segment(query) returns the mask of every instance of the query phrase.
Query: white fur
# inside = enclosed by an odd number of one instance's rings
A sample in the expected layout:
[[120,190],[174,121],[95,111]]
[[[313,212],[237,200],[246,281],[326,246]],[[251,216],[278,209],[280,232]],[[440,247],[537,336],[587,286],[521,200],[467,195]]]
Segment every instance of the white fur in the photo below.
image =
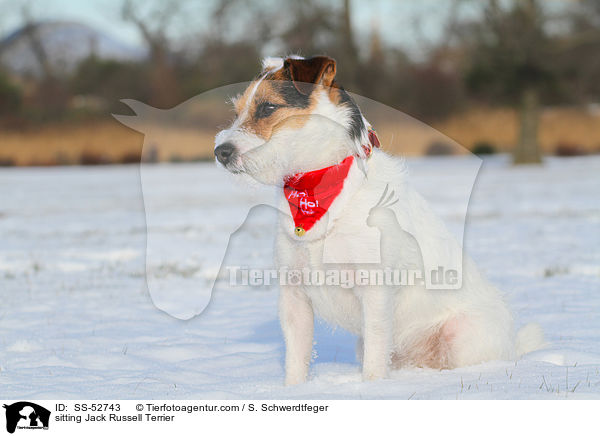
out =
[[[265,57],[262,61],[262,67],[263,71],[273,71],[281,69],[283,67],[285,59],[281,57]],[[299,59],[303,59],[303,57],[298,55],[291,55],[286,58]]]
[[[455,290],[430,290],[421,285],[396,287],[372,286],[348,288],[321,286],[283,286],[280,293],[279,315],[286,343],[286,384],[302,383],[307,378],[312,347],[314,314],[359,336],[358,353],[363,365],[363,379],[370,380],[385,377],[392,362],[395,367],[412,365],[427,366],[429,357],[447,369],[496,359],[513,359],[540,346],[542,342],[540,330],[530,326],[515,336],[512,317],[498,290],[481,275],[468,257],[464,255],[462,288]],[[343,189],[323,218],[301,238],[296,235],[285,197],[280,189],[281,218],[277,229],[276,260],[278,266],[293,269],[311,268],[324,270],[332,266],[324,261],[342,263],[348,268],[356,269],[374,267],[367,263],[375,259],[382,266],[424,269],[431,252],[454,256],[461,248],[426,203],[407,182],[403,161],[376,149],[368,160],[355,159]],[[262,183],[281,186],[285,176],[332,165],[357,152],[357,146],[345,131],[349,121],[347,110],[334,106],[324,92],[310,120],[298,129],[280,129],[265,144],[234,127],[219,134],[216,142],[232,141],[243,151],[236,168]],[[374,207],[387,185],[399,201],[389,208]],[[431,344],[440,345],[435,353],[430,352]],[[278,64],[269,61],[268,67],[275,68]],[[381,257],[379,257],[379,234],[381,238]]]

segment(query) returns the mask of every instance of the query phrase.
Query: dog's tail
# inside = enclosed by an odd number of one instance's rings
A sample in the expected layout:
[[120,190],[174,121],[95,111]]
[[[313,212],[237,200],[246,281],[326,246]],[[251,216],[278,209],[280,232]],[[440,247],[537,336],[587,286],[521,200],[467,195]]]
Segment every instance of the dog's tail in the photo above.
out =
[[546,344],[541,326],[536,323],[529,323],[523,327],[517,332],[516,341],[516,352],[518,357],[530,352],[543,348]]

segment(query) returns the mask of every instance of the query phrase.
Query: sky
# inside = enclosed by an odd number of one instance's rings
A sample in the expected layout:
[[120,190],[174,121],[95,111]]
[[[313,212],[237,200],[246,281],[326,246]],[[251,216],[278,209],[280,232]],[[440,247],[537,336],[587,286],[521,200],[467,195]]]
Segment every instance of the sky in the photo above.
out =
[[[396,46],[400,45],[411,51],[417,49],[422,41],[437,41],[440,37],[444,22],[447,16],[449,2],[437,0],[351,0],[353,11],[352,21],[359,37],[365,37],[370,34],[374,26],[378,27],[383,40]],[[29,4],[34,18],[44,20],[61,20],[76,21],[87,24],[131,45],[141,45],[141,39],[135,27],[121,19],[121,0],[0,0],[0,33],[8,33],[21,25],[20,8],[14,4]],[[207,25],[214,1],[210,0],[189,1],[188,24],[199,29]],[[342,0],[331,0],[338,5]],[[418,21],[420,32],[415,30]]]
[[[370,35],[374,26],[377,26],[383,40],[391,46],[401,47],[414,57],[420,58],[419,54],[426,46],[439,41],[443,36],[444,26],[449,14],[451,2],[446,0],[351,0],[353,26],[362,42]],[[21,23],[21,5],[29,4],[34,18],[42,20],[61,20],[76,21],[89,25],[131,45],[142,45],[141,39],[136,27],[123,21],[121,17],[121,7],[124,0],[0,0],[0,34],[5,34],[19,27]],[[191,0],[186,2],[185,25],[181,26],[184,31],[189,32],[190,26],[199,32],[208,25],[215,0]],[[481,2],[475,1],[466,4],[461,9],[463,15],[477,16]],[[544,5],[551,8],[568,2],[566,0],[544,0]],[[341,4],[342,0],[329,0],[336,4]]]

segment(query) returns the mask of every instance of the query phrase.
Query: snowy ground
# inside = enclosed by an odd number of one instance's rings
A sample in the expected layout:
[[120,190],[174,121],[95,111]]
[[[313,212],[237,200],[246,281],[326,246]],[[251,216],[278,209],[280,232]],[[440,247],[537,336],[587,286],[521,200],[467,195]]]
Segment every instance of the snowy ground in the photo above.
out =
[[[551,347],[533,353],[516,362],[495,362],[449,371],[414,369],[393,372],[391,380],[363,383],[354,355],[354,337],[317,322],[314,362],[309,383],[295,387],[283,387],[283,343],[277,322],[277,289],[230,289],[221,282],[207,310],[196,318],[184,322],[159,311],[152,303],[144,281],[145,224],[139,170],[136,166],[84,168],[0,169],[0,398],[130,399],[143,398],[204,399],[211,398],[350,398],[445,399],[600,398],[600,158],[549,159],[543,168],[512,168],[502,156],[485,161],[471,200],[465,245],[468,251],[493,282],[506,292],[518,326],[534,320],[543,326]],[[182,206],[193,202],[199,188],[211,200],[213,216],[225,215],[231,207],[247,208],[246,200],[225,173],[208,164],[155,167],[157,172],[192,172],[207,182],[188,191],[186,199],[177,194]],[[232,239],[231,247],[239,257],[265,263],[271,223],[268,214],[256,214],[252,225]],[[434,195],[445,167],[443,159],[420,159],[407,162],[416,185]],[[168,277],[202,280],[202,269],[216,267],[207,260],[193,268],[165,264]],[[206,228],[181,228],[175,218],[164,227],[165,235],[186,232],[192,239]],[[443,214],[452,227],[453,212],[451,203]],[[178,186],[165,186],[164,197],[169,197]]]

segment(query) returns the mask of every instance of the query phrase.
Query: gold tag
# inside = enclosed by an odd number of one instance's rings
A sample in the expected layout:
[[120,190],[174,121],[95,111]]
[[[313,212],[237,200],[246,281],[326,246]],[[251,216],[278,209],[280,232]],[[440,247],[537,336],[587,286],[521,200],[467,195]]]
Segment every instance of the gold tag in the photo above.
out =
[[301,237],[305,235],[306,231],[302,227],[298,226],[299,227],[295,227],[294,231],[297,236]]

